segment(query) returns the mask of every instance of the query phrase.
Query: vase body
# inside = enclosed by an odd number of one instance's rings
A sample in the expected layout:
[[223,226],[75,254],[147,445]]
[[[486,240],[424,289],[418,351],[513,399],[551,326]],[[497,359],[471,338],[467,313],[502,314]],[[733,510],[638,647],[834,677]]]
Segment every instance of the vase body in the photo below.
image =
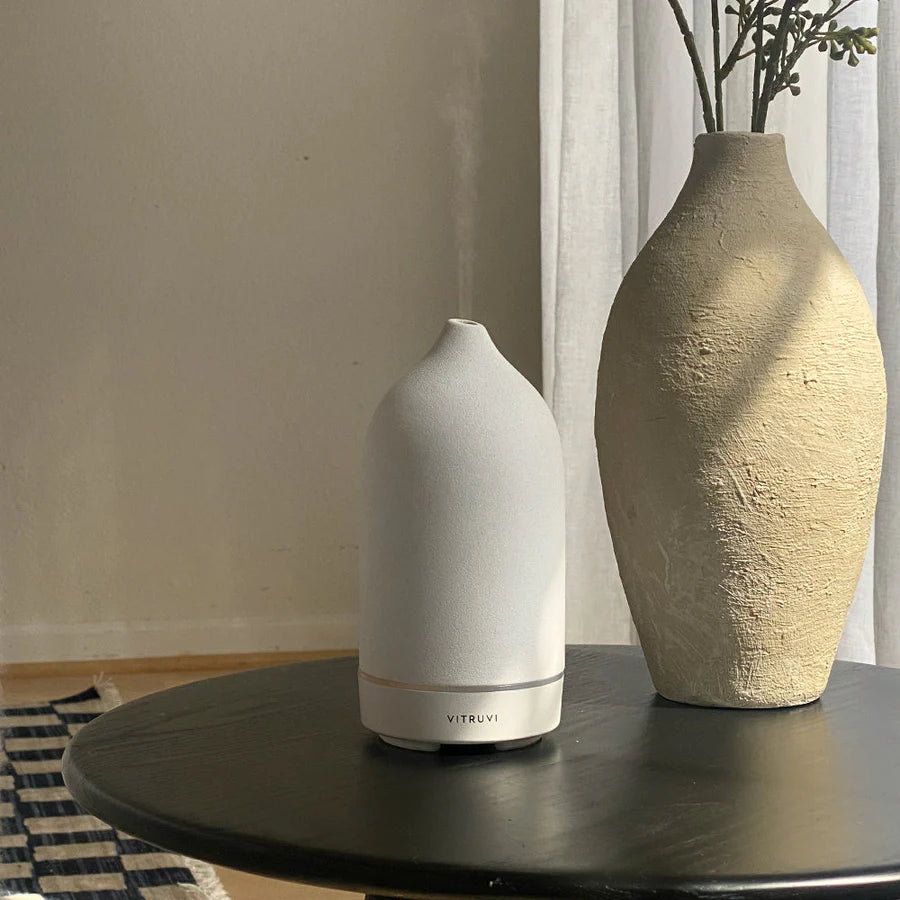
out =
[[631,266],[614,300],[603,342],[599,369],[596,428],[604,502],[623,585],[656,688],[668,699],[709,706],[777,708],[816,700],[825,687],[865,555],[879,483],[885,424],[886,390],[881,351],[869,307],[853,272],[802,198],[790,174],[782,135],[726,133],[698,136],[691,171],[675,205]]
[[362,723],[394,743],[431,750],[444,743],[503,743],[533,739],[555,728],[559,721],[564,659],[565,553],[564,477],[560,441],[554,419],[538,391],[500,355],[483,326],[464,320],[450,320],[430,353],[389,391],[375,412],[366,437],[363,471],[363,518],[361,534],[360,691]]

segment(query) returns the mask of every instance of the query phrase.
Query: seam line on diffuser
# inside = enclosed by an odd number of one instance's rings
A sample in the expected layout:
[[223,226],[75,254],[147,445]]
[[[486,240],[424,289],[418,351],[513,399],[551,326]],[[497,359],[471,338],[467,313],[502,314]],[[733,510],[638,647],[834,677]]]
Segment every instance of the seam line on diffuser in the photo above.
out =
[[467,686],[463,685],[444,685],[416,684],[377,677],[358,669],[359,678],[376,685],[418,691],[458,693],[476,693],[520,690],[534,688],[549,685],[563,678],[564,671],[543,679],[526,682],[512,684]]

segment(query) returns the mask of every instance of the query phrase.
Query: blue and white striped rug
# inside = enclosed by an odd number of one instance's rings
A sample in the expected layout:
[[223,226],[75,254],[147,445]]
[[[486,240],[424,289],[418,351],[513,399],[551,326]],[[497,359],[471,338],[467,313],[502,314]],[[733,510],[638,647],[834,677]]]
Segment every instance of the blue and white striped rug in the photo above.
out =
[[229,900],[211,866],[164,851],[112,828],[77,805],[65,787],[60,770],[62,754],[69,739],[83,725],[119,701],[111,685],[101,684],[76,695],[30,707],[0,708],[0,897],[42,900]]

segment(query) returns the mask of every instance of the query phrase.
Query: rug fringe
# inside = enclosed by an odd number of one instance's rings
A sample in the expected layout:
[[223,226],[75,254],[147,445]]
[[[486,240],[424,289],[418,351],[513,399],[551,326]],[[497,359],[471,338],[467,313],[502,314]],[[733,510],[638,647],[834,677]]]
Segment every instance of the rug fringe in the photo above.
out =
[[112,679],[102,672],[94,676],[93,681],[94,686],[100,696],[102,704],[106,710],[111,709],[122,704],[123,701],[119,692]]
[[226,892],[212,865],[189,857],[185,857],[187,865],[197,883],[196,886],[188,885],[182,886],[191,890],[196,887],[198,898],[202,897],[206,900],[231,900]]
[[[212,865],[183,855],[186,867],[191,871],[197,885],[184,884],[179,885],[185,892],[196,895],[199,900],[231,900],[220,881]],[[113,679],[101,672],[93,678],[93,684],[99,695],[104,709],[109,710],[124,703]]]

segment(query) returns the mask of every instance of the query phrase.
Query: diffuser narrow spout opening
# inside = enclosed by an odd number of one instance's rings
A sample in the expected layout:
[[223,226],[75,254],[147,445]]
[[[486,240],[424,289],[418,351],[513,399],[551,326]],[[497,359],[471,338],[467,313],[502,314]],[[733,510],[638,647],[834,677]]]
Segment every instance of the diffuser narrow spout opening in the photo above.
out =
[[486,328],[481,324],[472,320],[460,318],[450,318],[446,322],[442,331],[432,349],[431,353],[440,352],[484,352],[489,349],[497,352],[493,342]]

